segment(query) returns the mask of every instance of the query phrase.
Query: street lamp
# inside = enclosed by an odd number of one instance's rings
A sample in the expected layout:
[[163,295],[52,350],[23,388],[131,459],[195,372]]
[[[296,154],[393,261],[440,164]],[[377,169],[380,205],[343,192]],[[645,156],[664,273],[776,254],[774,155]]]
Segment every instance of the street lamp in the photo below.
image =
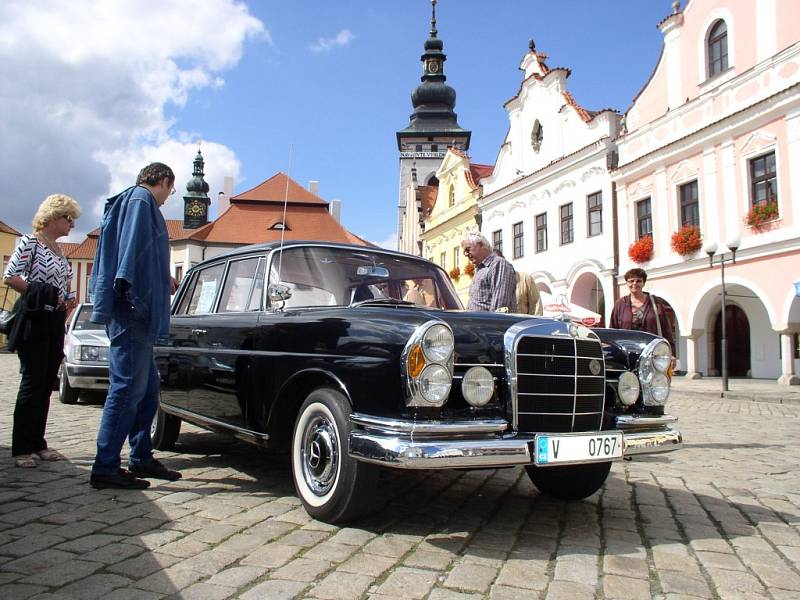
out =
[[[729,390],[728,383],[727,347],[726,330],[726,297],[725,274],[725,264],[729,262],[735,264],[736,251],[739,249],[740,241],[738,237],[734,237],[726,244],[731,255],[727,257],[723,250],[715,260],[721,267],[721,283],[722,287],[721,298],[721,360],[722,394]],[[717,244],[713,242],[706,246],[704,250],[709,258],[710,268],[713,268],[715,263],[714,256],[717,250]]]

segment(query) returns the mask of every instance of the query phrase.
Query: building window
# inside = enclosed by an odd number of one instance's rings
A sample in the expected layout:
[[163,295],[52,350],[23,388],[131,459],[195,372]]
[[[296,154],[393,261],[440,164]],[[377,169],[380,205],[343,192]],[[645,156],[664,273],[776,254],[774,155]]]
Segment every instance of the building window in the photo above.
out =
[[602,233],[602,192],[597,192],[587,196],[587,219],[588,225],[587,229],[588,237],[599,235]]
[[445,253],[444,251],[440,253],[440,265],[442,268],[446,268],[446,251]]
[[524,254],[524,248],[523,250],[524,240],[523,223],[520,222],[513,225],[512,229],[513,245],[513,259],[521,258]]
[[751,160],[750,165],[751,191],[751,202],[752,206],[761,205],[771,203],[777,203],[778,197],[778,190],[777,186],[775,153],[773,152]]
[[543,213],[535,216],[536,244],[536,252],[542,252],[547,250],[547,214]]
[[571,202],[560,207],[560,242],[562,245],[572,243],[574,238],[573,204]]
[[438,145],[436,144],[432,144],[431,147],[431,152],[438,152]]
[[460,246],[457,246],[453,248],[453,267],[459,267],[459,258],[461,253],[461,249]]
[[700,226],[699,215],[698,186],[698,182],[695,180],[679,186],[681,226]]
[[649,197],[636,202],[637,228],[637,239],[652,235],[652,221],[651,200]]
[[492,233],[492,241],[493,249],[497,252],[502,255],[503,251],[502,230],[497,230]]
[[708,50],[708,78],[712,77],[728,69],[728,49],[727,28],[726,23],[722,20],[718,20],[712,27],[709,34],[707,50]]
[[175,268],[175,278],[178,282],[179,283],[182,281],[183,277],[183,265],[176,265]]
[[531,143],[533,150],[537,153],[539,152],[543,138],[543,128],[538,119],[534,123],[531,134]]
[[448,199],[449,207],[453,207],[455,203],[455,193],[454,186],[450,184],[448,192]]
[[423,146],[420,144],[416,144],[415,147],[415,151],[418,152],[422,152]]

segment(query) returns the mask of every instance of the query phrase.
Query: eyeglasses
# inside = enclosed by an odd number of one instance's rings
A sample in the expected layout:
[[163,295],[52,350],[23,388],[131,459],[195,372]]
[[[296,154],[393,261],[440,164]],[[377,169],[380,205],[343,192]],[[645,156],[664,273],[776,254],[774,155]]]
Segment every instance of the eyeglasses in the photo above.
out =
[[173,186],[169,194],[170,196],[175,194],[176,190],[177,189]]
[[641,279],[628,279],[627,282],[629,284],[642,284],[645,282]]
[[71,225],[75,224],[74,223],[74,219],[72,216],[68,215],[63,215],[63,218]]

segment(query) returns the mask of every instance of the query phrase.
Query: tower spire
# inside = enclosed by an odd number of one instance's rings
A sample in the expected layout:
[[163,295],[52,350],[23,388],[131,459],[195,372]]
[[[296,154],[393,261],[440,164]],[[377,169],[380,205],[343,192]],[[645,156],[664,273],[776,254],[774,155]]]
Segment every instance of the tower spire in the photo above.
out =
[[430,35],[433,38],[437,37],[438,32],[436,28],[436,8],[437,0],[431,0],[432,8],[431,26]]

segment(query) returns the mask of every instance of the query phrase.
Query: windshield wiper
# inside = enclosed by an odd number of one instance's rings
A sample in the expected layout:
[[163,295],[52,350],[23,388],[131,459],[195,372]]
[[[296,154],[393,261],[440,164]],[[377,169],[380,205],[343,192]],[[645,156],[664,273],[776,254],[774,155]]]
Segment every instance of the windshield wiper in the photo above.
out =
[[352,307],[356,307],[365,305],[370,304],[384,304],[413,306],[416,303],[408,301],[392,298],[372,298],[351,303],[349,306]]

